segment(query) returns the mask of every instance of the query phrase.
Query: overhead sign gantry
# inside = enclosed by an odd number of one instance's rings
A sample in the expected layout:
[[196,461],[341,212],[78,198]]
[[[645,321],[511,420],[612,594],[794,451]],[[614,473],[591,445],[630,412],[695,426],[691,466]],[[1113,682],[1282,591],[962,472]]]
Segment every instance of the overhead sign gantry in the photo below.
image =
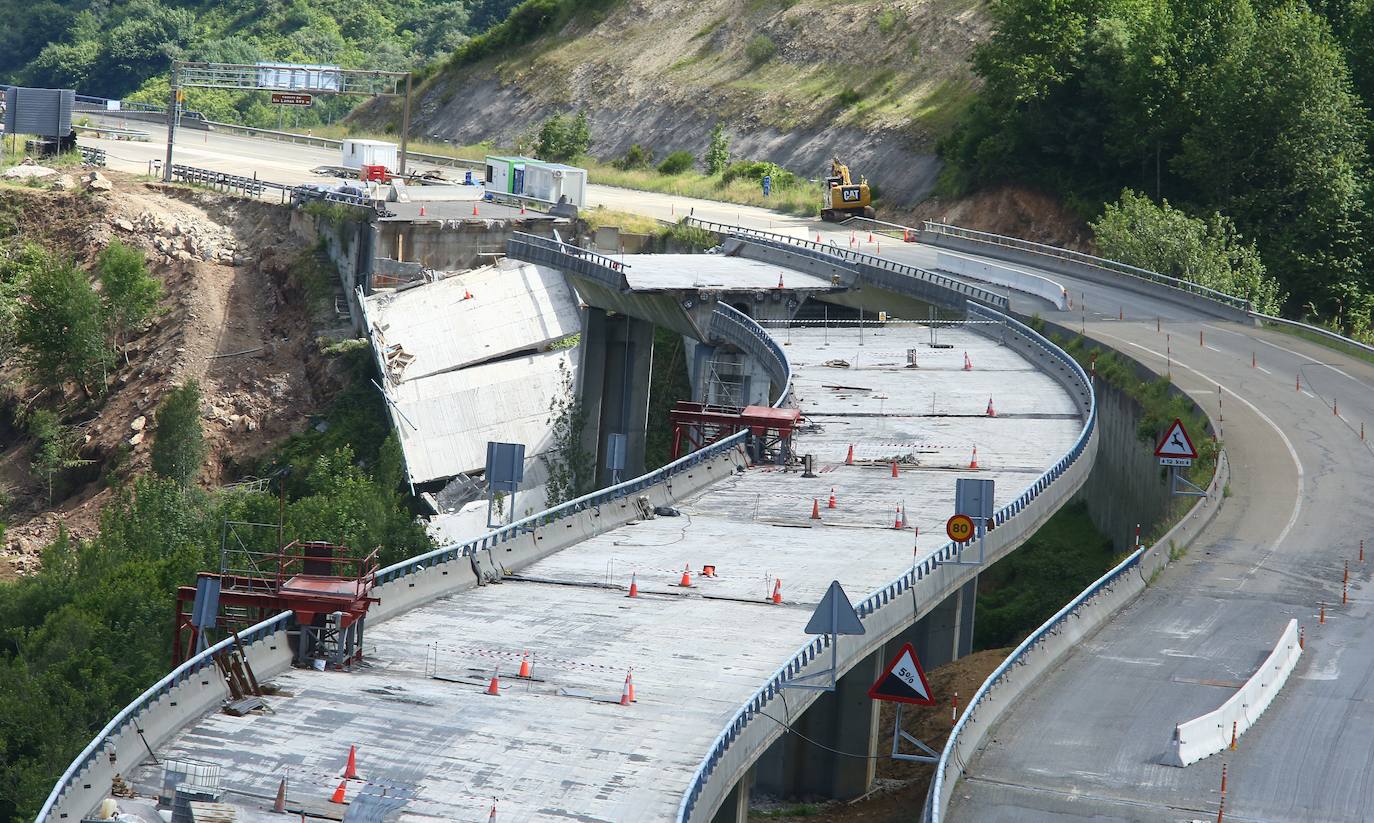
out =
[[186,88],[195,87],[250,91],[287,92],[296,105],[303,105],[315,94],[335,94],[378,97],[404,97],[398,173],[404,176],[410,120],[412,81],[410,72],[396,72],[344,69],[334,66],[268,63],[238,64],[173,61],[167,128],[168,136],[163,182],[171,182],[175,135]]

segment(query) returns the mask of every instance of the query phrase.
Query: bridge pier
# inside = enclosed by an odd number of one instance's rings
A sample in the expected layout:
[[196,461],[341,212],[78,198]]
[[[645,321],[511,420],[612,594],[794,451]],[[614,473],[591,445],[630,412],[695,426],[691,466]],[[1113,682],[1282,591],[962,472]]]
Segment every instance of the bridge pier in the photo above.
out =
[[[904,643],[911,643],[926,670],[960,659],[972,651],[977,580],[975,576],[918,621],[841,676],[834,692],[824,693],[799,717],[793,717],[790,724],[796,733],[785,733],[760,757],[752,772],[754,790],[782,799],[850,799],[862,795],[872,787],[879,753],[890,735],[890,729],[879,729],[879,704],[866,693]],[[738,785],[722,808],[722,815],[740,790]],[[948,704],[949,695],[937,695],[937,699]],[[717,817],[717,823],[734,819]]]
[[751,792],[751,788],[753,781],[753,769],[741,778],[726,796],[720,807],[712,819],[711,823],[748,823]]
[[606,468],[608,435],[614,433],[626,434],[625,467],[620,473],[621,481],[638,476],[645,471],[645,447],[655,324],[621,314],[609,315],[604,309],[588,308],[585,328],[581,401],[588,422],[583,440],[585,449],[595,455],[597,487],[612,485],[611,471]]

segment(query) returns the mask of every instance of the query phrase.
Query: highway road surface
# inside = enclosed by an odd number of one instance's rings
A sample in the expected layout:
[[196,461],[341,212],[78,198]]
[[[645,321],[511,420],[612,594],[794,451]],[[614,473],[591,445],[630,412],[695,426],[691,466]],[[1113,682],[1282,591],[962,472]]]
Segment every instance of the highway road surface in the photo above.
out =
[[[956,791],[950,819],[965,821],[1179,821],[1216,818],[1222,761],[1229,765],[1227,821],[1362,821],[1374,810],[1374,780],[1368,765],[1374,755],[1374,713],[1369,684],[1374,675],[1374,646],[1367,629],[1374,547],[1357,563],[1359,542],[1374,535],[1370,479],[1374,474],[1374,455],[1361,436],[1361,424],[1374,428],[1374,366],[1286,334],[1208,318],[1192,308],[1049,274],[1074,296],[1074,311],[1060,313],[1043,300],[1012,294],[1014,308],[1069,325],[1164,372],[1206,409],[1221,430],[1232,471],[1229,494],[1219,515],[1152,587],[1029,692],[993,732]],[[1255,670],[1291,617],[1306,627],[1306,652],[1280,697],[1234,750],[1181,769],[1160,765],[1174,725],[1217,707]],[[325,150],[191,132],[178,161],[287,181],[311,179],[300,169],[333,159]],[[690,211],[703,218],[821,237],[848,247],[849,231],[746,207],[592,186],[592,202],[666,218]],[[112,167],[142,170],[161,145],[95,142],[110,151]],[[880,245],[882,255],[931,267],[934,250],[888,240]],[[1350,561],[1350,605],[1341,606],[1342,573]],[[1327,603],[1327,623],[1318,626],[1319,602]],[[860,251],[879,252],[860,232]]]

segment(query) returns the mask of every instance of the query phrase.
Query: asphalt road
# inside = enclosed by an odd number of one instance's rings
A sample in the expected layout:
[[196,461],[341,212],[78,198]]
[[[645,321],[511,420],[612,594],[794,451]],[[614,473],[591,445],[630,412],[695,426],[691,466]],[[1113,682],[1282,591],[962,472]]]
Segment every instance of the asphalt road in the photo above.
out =
[[[1374,782],[1367,765],[1374,756],[1374,710],[1367,685],[1374,673],[1374,649],[1366,630],[1374,545],[1364,566],[1356,562],[1359,541],[1374,532],[1368,479],[1374,472],[1374,454],[1359,435],[1362,420],[1374,429],[1374,366],[1288,335],[1206,318],[1195,309],[1050,274],[1074,294],[1074,312],[1058,312],[1046,302],[1012,294],[1014,309],[1056,320],[1173,375],[1175,382],[1208,410],[1221,431],[1232,469],[1230,494],[1217,518],[1151,588],[1028,693],[991,735],[957,792],[950,819],[977,821],[1173,821],[1216,818],[1221,761],[1229,763],[1227,821],[1361,821],[1374,806]],[[1159,765],[1174,725],[1219,706],[1270,650],[1290,617],[1306,627],[1307,651],[1280,696],[1235,751],[1180,769]],[[285,182],[316,180],[306,169],[335,159],[327,150],[188,131],[177,161]],[[696,216],[851,243],[848,230],[745,207],[592,185],[591,202],[662,218]],[[113,167],[142,172],[162,152],[160,128],[144,123],[153,143],[93,141],[110,152]],[[892,241],[870,244],[859,234],[861,250],[931,267],[933,249]],[[1351,561],[1351,605],[1340,606],[1343,563]],[[1329,603],[1326,625],[1316,625],[1320,601]]]

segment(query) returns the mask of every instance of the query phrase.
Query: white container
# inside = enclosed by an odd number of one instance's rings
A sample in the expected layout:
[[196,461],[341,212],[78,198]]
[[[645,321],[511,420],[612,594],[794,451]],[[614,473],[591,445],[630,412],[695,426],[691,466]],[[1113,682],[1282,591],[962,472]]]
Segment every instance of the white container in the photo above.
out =
[[360,139],[343,139],[341,149],[342,155],[341,166],[351,169],[360,169],[365,165],[383,165],[391,174],[398,170],[398,149],[397,144],[383,141]]
[[325,671],[326,665],[326,661],[321,658],[315,658],[312,662],[314,670],[322,672]]
[[587,174],[585,169],[560,164],[532,161],[526,163],[524,173],[524,195],[556,203],[564,195],[572,205],[582,208],[586,203]]

